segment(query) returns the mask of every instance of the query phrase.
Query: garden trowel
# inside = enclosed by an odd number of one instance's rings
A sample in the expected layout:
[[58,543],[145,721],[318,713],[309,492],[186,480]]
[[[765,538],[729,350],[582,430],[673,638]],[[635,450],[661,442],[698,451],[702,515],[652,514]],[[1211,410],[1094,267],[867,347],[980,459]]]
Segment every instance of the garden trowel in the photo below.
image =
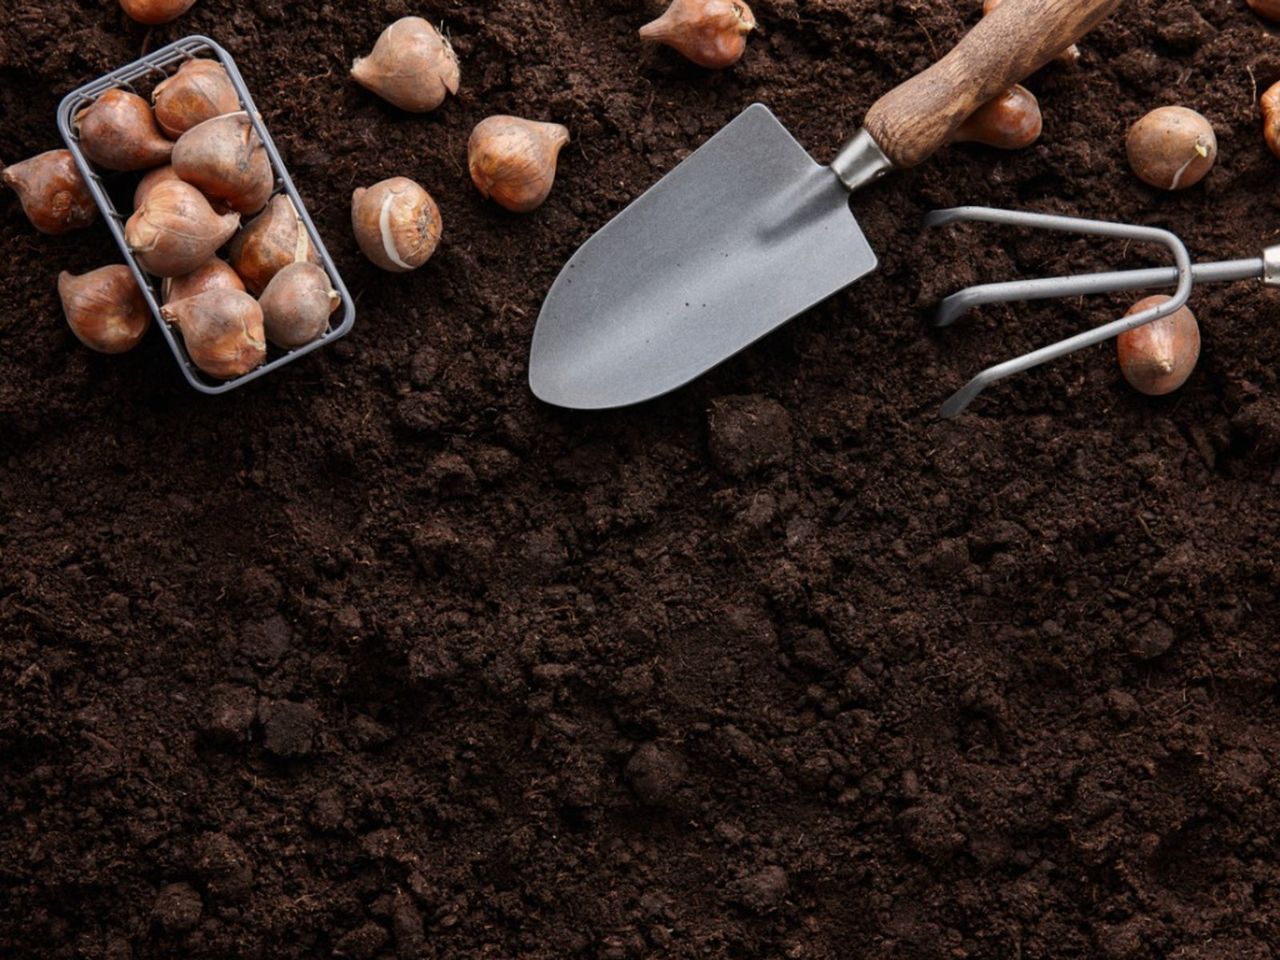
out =
[[749,107],[587,241],[564,267],[543,305],[532,339],[529,376],[532,391],[542,400],[568,408],[599,409],[638,403],[682,386],[802,312],[875,269],[878,260],[850,210],[849,195],[894,169],[916,166],[946,144],[968,115],[1074,43],[1118,6],[1120,0],[1005,0],[939,62],[881,98],[869,111],[863,126],[828,167],[815,162],[763,104]]

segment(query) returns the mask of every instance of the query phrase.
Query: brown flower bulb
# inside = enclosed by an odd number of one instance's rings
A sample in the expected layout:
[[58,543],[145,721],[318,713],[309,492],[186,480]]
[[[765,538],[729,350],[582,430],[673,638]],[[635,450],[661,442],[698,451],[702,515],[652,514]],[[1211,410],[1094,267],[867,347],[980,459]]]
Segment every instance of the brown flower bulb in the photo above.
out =
[[234,212],[219,216],[196,188],[180,180],[168,180],[155,185],[150,191],[145,201],[126,222],[125,233],[126,243],[142,267],[151,274],[163,277],[183,276],[203,265],[239,228],[240,216]]
[[460,68],[456,54],[448,40],[427,21],[418,17],[405,17],[393,23],[382,33],[368,57],[356,59],[350,73],[358,83],[399,108],[410,112],[423,113],[437,109],[449,93],[456,94],[460,83]]
[[201,371],[220,379],[231,379],[251,372],[266,360],[266,351],[262,311],[257,301],[248,293],[225,288],[210,290],[192,297],[166,304],[162,309],[161,316],[180,330],[186,350],[192,361]]
[[727,68],[740,60],[745,51],[747,35],[756,28],[756,20],[749,6],[741,0],[674,0],[663,15],[640,29],[641,39],[668,45],[698,65],[713,69]]
[[1280,0],[1246,0],[1249,7],[1256,13],[1264,18],[1274,22],[1280,22]]
[[196,0],[120,0],[120,4],[125,13],[134,20],[145,25],[157,25],[170,22],[189,10],[194,4]]
[[1004,93],[981,106],[960,125],[955,136],[956,142],[975,142],[996,148],[1012,150],[1028,147],[1038,141],[1043,128],[1042,116],[1037,99],[1030,91],[1020,85],[1016,85]]
[[163,303],[169,303],[188,298],[210,290],[223,289],[245,290],[244,283],[238,274],[223,260],[213,257],[191,273],[180,277],[165,278],[162,284]]
[[5,168],[0,176],[5,184],[16,192],[24,212],[37,230],[50,235],[59,235],[87,226],[97,218],[98,208],[69,151],[64,149],[48,151]]
[[414,181],[403,177],[395,177],[380,182],[369,188],[360,188],[354,191],[352,201],[352,224],[358,245],[367,258],[383,269],[393,272],[406,272],[418,268],[428,260],[437,248],[442,232],[442,220],[437,206],[428,192]]
[[1179,106],[1165,106],[1152,111],[1136,122],[1130,129],[1126,139],[1126,152],[1134,173],[1147,184],[1164,190],[1175,191],[1186,189],[1196,184],[1208,174],[1216,160],[1218,148],[1215,132],[1208,120],[1195,111]]
[[1264,139],[1273,154],[1280,158],[1280,81],[1268,88],[1262,96],[1260,103],[1263,120]]
[[146,333],[151,321],[150,310],[130,268],[123,265],[111,265],[77,276],[65,271],[58,277],[58,289],[66,319],[72,331],[83,344],[96,351],[108,354],[118,354],[133,349]]
[[133,209],[137,209],[144,204],[152,189],[158,184],[165,181],[180,180],[170,163],[153,169],[142,176],[135,190],[133,198]]
[[197,187],[211,199],[222,201],[232,209],[244,214],[255,213],[267,203],[274,188],[275,176],[264,145],[245,112],[235,112],[204,121],[183,134],[172,149],[172,167],[180,178]]
[[510,116],[492,116],[480,122],[471,135],[468,150],[469,169],[473,181],[482,194],[514,212],[529,212],[541,205],[550,193],[555,179],[558,155],[569,139],[569,131],[563,125],[532,121]]
[[[1117,339],[1117,358],[1125,379],[1139,392],[1153,396],[1168,394],[1182,386],[1194,370],[1200,354],[1200,334],[1195,316],[1188,308],[1182,307],[1173,314],[1121,334]],[[1170,296],[1156,295],[1140,300],[1126,314],[1131,316],[1169,301]]]
[[313,263],[299,262],[285,267],[275,275],[260,298],[267,340],[277,346],[287,349],[297,348],[318,339],[327,330],[330,316],[341,304],[341,297],[334,289],[325,270]]
[[132,171],[148,169],[168,162],[174,144],[164,136],[157,125],[151,108],[141,96],[125,90],[113,89],[104,92],[93,104],[75,114],[74,123],[83,153],[95,165],[114,171]]
[[156,120],[162,130],[171,138],[176,139],[193,127],[207,120],[243,109],[237,92],[225,69],[220,63],[207,59],[192,59],[184,63],[176,73],[157,85],[152,96]]
[[229,248],[229,261],[252,294],[260,295],[277,272],[292,263],[304,261],[320,263],[304,224],[287,195],[278,193],[261,214],[246,225],[234,239]]

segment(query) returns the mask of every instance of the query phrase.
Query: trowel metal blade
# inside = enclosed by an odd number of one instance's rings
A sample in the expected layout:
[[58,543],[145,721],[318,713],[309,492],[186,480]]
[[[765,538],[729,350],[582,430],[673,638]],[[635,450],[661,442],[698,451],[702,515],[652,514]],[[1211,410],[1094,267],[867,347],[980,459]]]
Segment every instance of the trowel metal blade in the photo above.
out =
[[817,164],[765,106],[752,105],[589,239],[565,266],[544,302],[533,336],[529,375],[532,391],[544,401],[567,408],[602,409],[642,402],[680,387],[877,267],[877,259],[853,216],[846,190],[829,167]]

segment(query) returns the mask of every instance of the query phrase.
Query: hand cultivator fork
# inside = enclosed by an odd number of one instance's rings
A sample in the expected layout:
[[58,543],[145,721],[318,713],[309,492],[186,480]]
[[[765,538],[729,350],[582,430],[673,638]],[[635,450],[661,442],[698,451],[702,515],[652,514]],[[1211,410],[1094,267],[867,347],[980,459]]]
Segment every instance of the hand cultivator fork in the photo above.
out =
[[1260,279],[1268,286],[1280,286],[1280,244],[1265,249],[1260,257],[1194,265],[1184,244],[1174,233],[1160,228],[973,206],[936,210],[925,216],[926,228],[962,222],[979,222],[1160,244],[1172,253],[1175,266],[1012,281],[970,286],[942,300],[933,323],[939,327],[949,326],[970,309],[985,304],[1070,297],[1176,285],[1175,296],[1161,305],[1108,323],[983,370],[944,403],[941,414],[948,418],[959,416],[982,391],[997,381],[1102,342],[1176,312],[1187,303],[1195,284]]

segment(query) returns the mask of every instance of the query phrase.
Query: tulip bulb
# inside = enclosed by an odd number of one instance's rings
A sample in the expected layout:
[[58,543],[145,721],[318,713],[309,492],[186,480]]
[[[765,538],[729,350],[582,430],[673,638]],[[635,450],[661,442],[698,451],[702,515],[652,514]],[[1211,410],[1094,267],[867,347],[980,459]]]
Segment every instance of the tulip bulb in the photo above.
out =
[[244,283],[237,273],[223,260],[213,257],[193,272],[184,276],[164,279],[162,286],[162,298],[164,303],[171,303],[215,289],[230,289],[245,291]]
[[1280,0],[1246,0],[1249,7],[1256,13],[1264,18],[1273,22],[1280,22]]
[[[1181,387],[1191,375],[1198,361],[1201,343],[1198,325],[1194,313],[1184,306],[1172,314],[1119,335],[1117,339],[1117,358],[1126,381],[1141,393],[1152,396],[1165,395]],[[1160,305],[1172,298],[1164,295],[1155,295],[1139,301],[1126,314],[1131,316]]]
[[87,226],[96,219],[98,208],[71,155],[68,150],[51,150],[5,168],[0,176],[5,184],[16,192],[24,212],[37,230],[50,235],[59,235]]
[[448,94],[456,94],[460,84],[460,69],[458,59],[449,41],[426,20],[411,16],[395,21],[380,35],[369,57],[355,59],[351,72],[352,77],[361,85],[401,109],[417,113],[429,112],[440,106]]
[[184,63],[176,73],[157,85],[152,95],[156,120],[163,132],[175,140],[190,129],[207,120],[242,109],[238,94],[225,69],[220,63],[207,59],[192,59]]
[[1001,149],[1019,149],[1030,146],[1039,139],[1043,128],[1042,114],[1037,100],[1031,92],[1020,85],[1016,85],[1004,93],[981,106],[960,125],[955,136],[956,142],[974,142]]
[[1151,111],[1133,124],[1126,137],[1126,153],[1132,169],[1139,178],[1151,186],[1170,191],[1187,189],[1202,180],[1214,166],[1218,151],[1216,134],[1210,122],[1196,111],[1180,106],[1164,106]]
[[727,68],[737,62],[745,53],[747,35],[756,28],[756,20],[749,6],[741,0],[674,0],[662,16],[640,29],[640,38],[670,46],[696,64],[711,69]]
[[380,182],[369,188],[359,188],[353,192],[352,205],[353,229],[358,245],[367,258],[382,269],[392,272],[407,272],[419,267],[429,259],[437,247],[442,233],[442,221],[438,207],[427,191],[414,181],[403,177],[395,177]]
[[468,149],[469,169],[473,181],[482,194],[514,212],[529,212],[541,205],[550,193],[555,179],[558,155],[569,139],[569,130],[562,125],[532,121],[510,116],[492,116],[480,122],[471,135]]
[[216,289],[165,305],[161,311],[162,318],[178,327],[188,354],[197,368],[211,376],[226,380],[249,373],[265,362],[266,354],[262,311],[257,301],[248,293],[232,289]]
[[164,277],[177,277],[191,273],[206,262],[238,229],[240,217],[236,212],[218,216],[200,190],[180,180],[170,180],[154,185],[144,202],[128,220],[125,227],[126,243],[143,268],[153,275]]
[[210,198],[223,201],[232,209],[245,214],[257,212],[267,203],[275,186],[275,177],[266,149],[245,112],[236,112],[204,121],[183,134],[173,148],[172,165],[179,177],[198,188]]
[[195,0],[120,0],[121,7],[128,16],[140,23],[147,25],[157,25],[167,23],[182,15],[194,5]]
[[306,261],[318,263],[319,259],[305,227],[288,196],[279,193],[261,214],[244,227],[231,243],[229,250],[230,263],[243,280],[247,289],[255,295],[262,293],[276,273],[291,263]]
[[90,349],[107,354],[118,354],[133,349],[146,333],[151,321],[150,310],[131,270],[125,265],[111,265],[77,276],[65,271],[58,277],[58,289],[66,319],[75,336]]
[[77,113],[74,122],[82,151],[91,162],[106,169],[117,171],[132,171],[148,169],[168,162],[174,146],[160,131],[151,108],[143,98],[129,91],[114,88],[102,94],[93,104]]
[[180,180],[170,163],[149,171],[141,178],[135,190],[133,198],[133,209],[135,210],[143,205],[151,191],[158,184],[165,181]]
[[260,298],[266,336],[270,342],[282,348],[289,349],[300,347],[317,339],[327,330],[330,316],[341,304],[341,297],[334,289],[325,270],[313,263],[299,262],[287,266],[275,275]]
[[1261,98],[1260,103],[1263,122],[1263,131],[1264,139],[1272,153],[1280,158],[1280,81],[1268,87]]

